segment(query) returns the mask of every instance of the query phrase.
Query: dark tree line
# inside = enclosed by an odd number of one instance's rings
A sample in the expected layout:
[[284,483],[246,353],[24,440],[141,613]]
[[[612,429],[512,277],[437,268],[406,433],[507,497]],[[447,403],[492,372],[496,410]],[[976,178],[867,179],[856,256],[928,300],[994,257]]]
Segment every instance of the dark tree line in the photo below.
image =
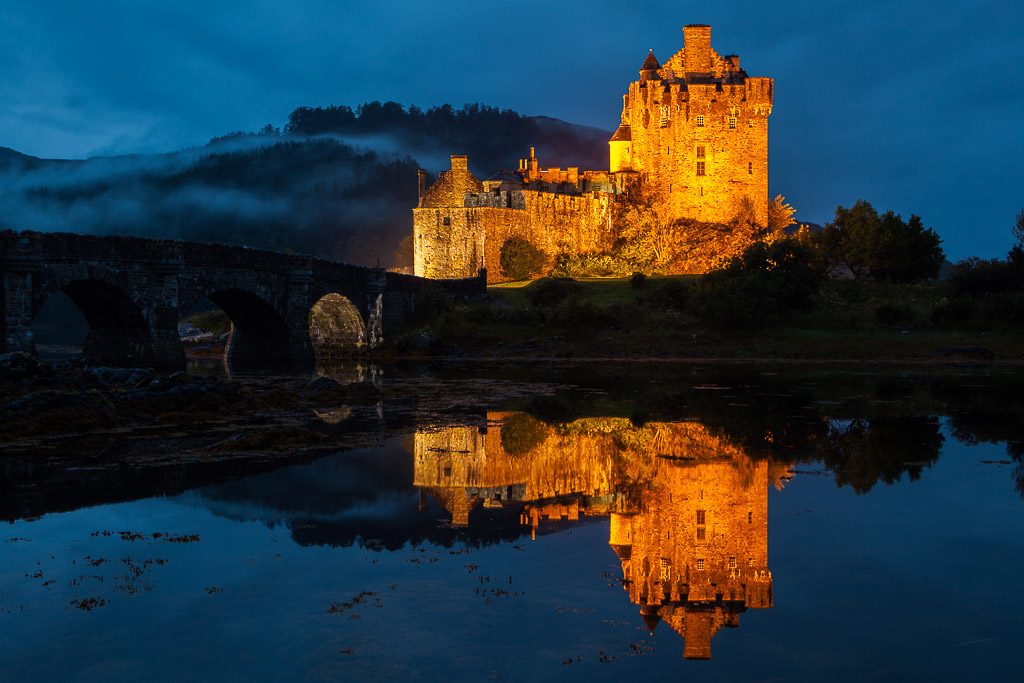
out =
[[522,116],[515,111],[479,104],[466,104],[460,110],[446,104],[424,110],[412,104],[407,109],[399,103],[374,101],[360,105],[354,109],[348,106],[300,107],[293,111],[284,130],[287,135],[308,136],[326,134],[354,137],[379,134],[392,135],[414,155],[419,151],[431,150],[454,154],[468,154],[473,167],[489,175],[503,168],[513,168],[517,159],[524,157],[531,146],[545,147],[549,136],[533,119]]

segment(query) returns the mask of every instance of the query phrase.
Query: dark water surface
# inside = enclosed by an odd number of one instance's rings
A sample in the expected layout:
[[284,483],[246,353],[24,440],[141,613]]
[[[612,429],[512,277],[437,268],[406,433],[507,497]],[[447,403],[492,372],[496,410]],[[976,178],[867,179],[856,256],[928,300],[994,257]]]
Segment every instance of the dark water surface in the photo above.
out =
[[0,675],[4,681],[271,680],[635,680],[643,676],[746,680],[966,680],[1015,677],[1024,643],[1022,577],[1024,567],[1021,376],[983,372],[782,374],[739,367],[724,372],[621,374],[545,378],[565,384],[552,395],[414,430],[377,448],[344,451],[315,461],[179,493],[12,520],[0,530]]

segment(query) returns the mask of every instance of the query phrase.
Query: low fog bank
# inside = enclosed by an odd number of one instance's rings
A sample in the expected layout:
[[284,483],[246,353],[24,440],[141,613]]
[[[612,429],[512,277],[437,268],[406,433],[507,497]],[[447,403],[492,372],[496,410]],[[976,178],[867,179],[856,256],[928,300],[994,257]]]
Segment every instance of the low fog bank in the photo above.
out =
[[411,250],[401,242],[411,234],[411,210],[417,203],[417,169],[425,168],[432,178],[449,167],[451,154],[468,154],[472,169],[483,179],[503,168],[513,170],[533,145],[544,166],[607,168],[607,132],[543,117],[522,117],[515,113],[470,104],[460,110],[441,107],[424,112],[392,103],[372,103],[358,108],[296,109],[283,132],[269,125],[257,132],[228,134],[211,140],[207,145],[163,154],[96,157],[84,160],[39,159],[0,147],[0,229],[58,231],[105,235],[122,235],[229,243],[282,251],[287,250],[366,265],[411,268]]

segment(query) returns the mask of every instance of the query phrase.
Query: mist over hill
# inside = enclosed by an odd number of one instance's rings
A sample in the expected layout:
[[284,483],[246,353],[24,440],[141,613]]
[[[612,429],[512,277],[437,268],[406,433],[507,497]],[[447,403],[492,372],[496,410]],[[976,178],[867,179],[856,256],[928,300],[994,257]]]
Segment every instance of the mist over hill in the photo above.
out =
[[411,266],[411,253],[400,244],[412,231],[411,210],[417,203],[417,169],[424,168],[433,176],[449,167],[449,154],[468,154],[471,169],[483,179],[503,168],[514,169],[532,145],[545,166],[578,166],[582,169],[606,169],[608,132],[544,117],[524,117],[515,112],[474,104],[457,110],[448,105],[423,110],[394,103],[371,102],[358,107],[297,108],[282,131],[269,125],[260,131],[232,133],[213,139],[205,146],[156,155],[127,155],[76,160],[39,159],[0,147],[0,229],[116,234],[229,243],[309,254],[368,265]]

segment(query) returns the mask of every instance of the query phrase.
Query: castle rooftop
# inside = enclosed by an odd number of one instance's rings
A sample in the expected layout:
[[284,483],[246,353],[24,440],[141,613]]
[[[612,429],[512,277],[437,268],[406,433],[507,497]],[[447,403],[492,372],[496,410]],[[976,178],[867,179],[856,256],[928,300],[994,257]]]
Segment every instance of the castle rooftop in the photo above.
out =
[[641,67],[641,72],[654,70],[655,71],[661,69],[661,65],[653,54],[653,50],[651,50],[644,61]]

